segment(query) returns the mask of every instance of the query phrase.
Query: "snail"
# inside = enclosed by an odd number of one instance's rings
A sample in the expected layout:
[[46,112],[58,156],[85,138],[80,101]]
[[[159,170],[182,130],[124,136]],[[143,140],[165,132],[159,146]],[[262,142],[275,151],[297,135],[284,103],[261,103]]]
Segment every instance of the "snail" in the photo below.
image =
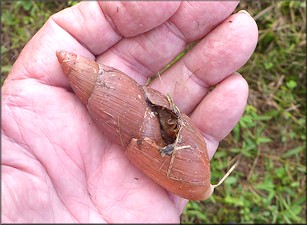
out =
[[204,200],[211,196],[214,190],[229,174],[233,170],[234,165],[217,185],[211,185],[210,180],[210,163],[205,140],[192,120],[175,105],[170,96],[166,96],[156,90],[149,87],[140,85],[130,77],[115,68],[100,64],[87,58],[62,50],[57,50],[56,55],[63,71],[67,76],[74,92],[86,107],[91,117],[101,132],[113,142],[123,146],[126,154],[130,161],[146,175],[165,189],[177,195],[190,200]]

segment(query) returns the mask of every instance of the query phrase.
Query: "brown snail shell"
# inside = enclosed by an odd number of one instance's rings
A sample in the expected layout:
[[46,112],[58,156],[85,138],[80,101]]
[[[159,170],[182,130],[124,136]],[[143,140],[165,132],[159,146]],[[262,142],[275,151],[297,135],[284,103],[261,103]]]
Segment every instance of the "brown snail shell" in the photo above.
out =
[[205,142],[200,132],[188,116],[180,112],[170,99],[159,92],[146,86],[142,86],[119,70],[105,65],[100,64],[81,56],[61,50],[56,53],[63,70],[68,77],[72,88],[75,93],[86,106],[92,118],[100,130],[112,141],[123,146],[126,150],[126,154],[132,163],[141,170],[149,177],[167,190],[184,198],[192,200],[205,200],[212,194],[214,187],[210,183],[210,163]]

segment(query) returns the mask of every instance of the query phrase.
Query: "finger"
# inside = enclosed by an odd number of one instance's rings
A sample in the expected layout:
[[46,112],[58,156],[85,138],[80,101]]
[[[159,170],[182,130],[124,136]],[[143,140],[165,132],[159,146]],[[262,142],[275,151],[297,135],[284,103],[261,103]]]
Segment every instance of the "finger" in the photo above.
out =
[[101,1],[99,4],[109,22],[112,26],[114,31],[125,37],[131,37],[146,32],[155,27],[161,24],[165,21],[177,10],[180,5],[180,2],[156,1],[150,2],[152,1],[141,2],[143,1],[127,2],[121,2],[117,1],[105,2]]
[[207,1],[183,1],[176,13],[170,18],[170,22],[173,23],[183,36],[188,43],[202,38],[214,28],[228,17],[234,10],[238,6],[239,1],[215,1],[211,2]]
[[199,104],[196,108],[191,115],[191,119],[195,122],[197,126],[200,130],[207,141],[208,152],[211,159],[218,146],[218,143],[228,135],[239,120],[243,113],[246,105],[248,94],[248,85],[244,78],[237,73],[235,73],[228,77],[216,86]]
[[154,28],[164,22],[176,11],[180,4],[179,2],[146,2],[128,1],[128,2],[112,1],[108,2],[104,1],[99,2],[93,1],[83,2],[74,7],[68,8],[62,12],[53,16],[53,18],[62,28],[68,32],[77,40],[81,43],[91,52],[96,55],[100,54],[112,46],[124,37],[134,36]]
[[245,64],[255,49],[258,35],[257,26],[254,20],[248,15],[244,13],[238,13],[231,16],[215,29],[201,41],[179,61],[161,76],[161,80],[157,79],[152,82],[152,87],[159,90],[164,93],[168,93],[173,97],[174,101],[183,112],[190,113],[207,93],[209,88],[217,84]]
[[[63,49],[74,52],[78,54],[89,58],[94,59],[94,54],[97,54],[109,48],[122,38],[118,32],[114,30],[112,26],[103,13],[97,2],[89,1],[85,1],[64,10],[50,17],[46,23],[34,36],[27,44],[17,59],[6,82],[16,79],[33,78],[45,84],[69,88],[69,84],[60,67],[55,55],[56,50]],[[122,24],[120,32],[131,35],[151,29],[167,20],[179,7],[180,2],[160,2],[148,4],[144,2],[124,2],[119,9],[119,14],[115,19],[123,22],[127,16],[138,18],[143,21],[142,26],[135,31],[135,27],[140,25],[138,19],[134,23],[129,20],[126,22],[133,23],[126,27]],[[144,19],[150,14],[154,18],[153,21]],[[103,2],[99,5],[108,4],[114,4],[114,2],[110,3]],[[139,10],[136,10],[134,6],[139,5]],[[111,13],[110,7],[106,10]]]
[[179,195],[176,195],[170,192],[168,192],[168,195],[169,197],[172,201],[179,214],[182,214],[184,209],[186,205],[189,201],[190,200],[177,196]]
[[106,52],[96,59],[97,61],[119,69],[123,71],[141,84],[145,84],[149,76],[151,76],[168,64],[173,59],[186,47],[187,43],[191,42],[203,37],[232,13],[238,2],[209,2],[205,1],[197,2],[191,1],[193,2],[182,2],[179,9],[176,12],[169,20],[157,27],[143,34],[127,39],[123,39]]

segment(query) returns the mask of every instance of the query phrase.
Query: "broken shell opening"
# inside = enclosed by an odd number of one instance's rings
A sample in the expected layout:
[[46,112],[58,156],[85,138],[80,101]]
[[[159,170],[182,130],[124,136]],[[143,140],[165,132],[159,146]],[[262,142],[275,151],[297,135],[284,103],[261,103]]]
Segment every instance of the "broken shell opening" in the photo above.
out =
[[179,130],[180,126],[180,112],[175,112],[175,110],[172,104],[172,103],[173,102],[168,99],[169,103],[171,109],[167,108],[168,107],[158,105],[151,102],[149,98],[146,99],[147,104],[152,110],[158,119],[160,126],[160,130],[161,136],[164,142],[164,146],[162,146],[159,148],[161,156],[163,157],[166,155],[172,155],[174,149],[179,139],[180,134]]
[[170,110],[164,107],[152,104],[148,99],[148,106],[152,108],[154,113],[158,117],[160,125],[160,129],[162,137],[166,144],[170,144],[174,143],[177,137],[178,133],[178,119],[176,115]]

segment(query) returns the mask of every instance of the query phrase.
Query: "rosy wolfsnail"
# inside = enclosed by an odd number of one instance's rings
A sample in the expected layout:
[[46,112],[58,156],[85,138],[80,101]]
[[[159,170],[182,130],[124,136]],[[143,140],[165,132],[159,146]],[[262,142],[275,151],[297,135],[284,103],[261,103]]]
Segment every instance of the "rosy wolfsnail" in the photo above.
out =
[[115,143],[122,145],[129,160],[149,177],[167,190],[184,198],[192,200],[204,200],[210,196],[217,185],[210,185],[210,164],[205,141],[201,134],[190,118],[179,110],[170,97],[166,96],[155,90],[146,86],[142,86],[119,70],[96,62],[69,52],[61,50],[56,52],[57,58],[69,80],[73,90],[87,108],[91,117],[102,133]]

